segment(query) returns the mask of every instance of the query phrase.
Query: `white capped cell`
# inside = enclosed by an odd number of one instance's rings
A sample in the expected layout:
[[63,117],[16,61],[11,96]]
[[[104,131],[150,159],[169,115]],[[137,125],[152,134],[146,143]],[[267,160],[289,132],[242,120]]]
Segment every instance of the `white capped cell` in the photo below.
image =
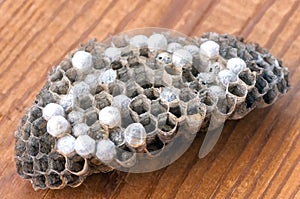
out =
[[182,45],[176,42],[171,42],[173,43],[169,43],[167,49],[167,51],[172,53],[173,52],[177,50],[182,48]]
[[112,106],[108,106],[100,110],[99,115],[99,119],[100,123],[106,125],[110,128],[112,128],[120,124],[121,120],[121,117],[120,112],[118,108]]
[[150,36],[147,41],[148,47],[151,51],[160,50],[166,50],[167,48],[167,44],[168,46],[167,40],[165,36],[161,34],[154,34]]
[[50,117],[61,115],[59,116],[63,116],[65,115],[64,110],[64,109],[61,105],[54,103],[50,103],[48,104],[44,107],[42,112],[43,114],[43,118],[48,121],[48,120],[52,118]]
[[52,116],[47,123],[47,132],[54,137],[60,137],[65,134],[69,132],[70,128],[70,125],[68,121],[62,116]]
[[167,102],[171,102],[177,99],[178,99],[178,93],[172,88],[166,87],[164,88],[163,88],[161,93],[160,96],[162,100]]
[[84,82],[80,82],[76,84],[75,84],[71,90],[70,92],[73,96],[74,97],[84,96],[89,94],[90,92],[90,88],[88,84]]
[[200,55],[201,57],[210,58],[214,57],[218,55],[219,55],[219,51],[220,47],[219,44],[213,41],[210,40],[205,42],[200,45]]
[[121,55],[121,50],[118,48],[114,47],[110,47],[106,49],[104,53],[105,56],[111,59],[111,61],[115,61],[118,60]]
[[218,75],[219,81],[225,86],[226,86],[231,82],[233,82],[237,80],[237,75],[231,71],[226,69],[223,70],[218,73]]
[[128,145],[134,148],[137,148],[146,144],[146,138],[147,136],[146,131],[142,124],[138,123],[132,123],[125,129],[124,134],[125,140]]
[[199,54],[199,47],[198,47],[195,45],[186,45],[185,44],[184,49],[188,51],[194,56],[198,56]]
[[107,84],[111,83],[115,81],[117,77],[117,73],[116,71],[112,69],[107,69],[109,70],[104,71],[100,77],[100,82],[103,83]]
[[137,35],[133,37],[130,40],[130,45],[134,47],[139,48],[146,47],[147,45],[147,43],[148,37],[144,35]]
[[75,148],[76,153],[81,156],[84,157],[91,155],[95,153],[96,145],[96,144],[95,140],[90,137],[91,136],[85,135],[80,135],[77,139],[76,137],[75,145],[74,150]]
[[242,71],[242,70],[246,68],[246,64],[245,61],[240,58],[232,58],[228,60],[227,65],[226,65],[229,70],[236,74],[237,74]]
[[72,136],[68,134],[58,139],[56,144],[57,150],[61,153],[65,155],[69,155],[70,154],[74,151],[75,143],[75,138]]
[[92,55],[90,53],[83,51],[77,51],[73,56],[71,62],[72,60],[72,63],[73,67],[80,70],[84,70],[89,69],[92,65]]
[[193,57],[191,53],[188,51],[184,49],[178,49],[180,50],[176,50],[173,54],[172,57],[172,61],[175,66],[180,67],[184,66],[185,65],[191,65],[193,61]]
[[117,108],[121,110],[126,110],[128,107],[131,100],[130,98],[123,94],[119,95],[118,95],[114,97],[113,98],[112,102],[112,106]]
[[73,107],[74,103],[74,96],[72,94],[68,94],[63,96],[62,96],[59,103],[60,103],[60,104],[63,108],[63,109],[67,111],[68,110]]
[[81,135],[85,135],[88,134],[89,128],[89,126],[85,123],[79,123],[75,125],[74,125],[72,129],[73,134],[76,138],[77,137]]
[[96,156],[100,161],[104,163],[108,163],[112,161],[116,155],[116,149],[114,143],[108,139],[105,139],[101,140],[97,143]]

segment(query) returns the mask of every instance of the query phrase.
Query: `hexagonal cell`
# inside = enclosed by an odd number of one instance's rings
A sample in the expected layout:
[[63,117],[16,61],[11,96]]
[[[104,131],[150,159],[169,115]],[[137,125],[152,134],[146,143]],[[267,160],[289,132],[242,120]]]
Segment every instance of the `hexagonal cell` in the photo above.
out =
[[122,128],[126,128],[129,125],[135,122],[138,122],[139,120],[139,119],[136,113],[135,112],[131,112],[127,111],[126,112],[122,112],[121,115],[121,124]]
[[32,183],[35,188],[44,189],[47,187],[46,183],[46,179],[44,175],[36,175],[38,176],[34,176],[32,179]]
[[257,73],[258,75],[262,74],[264,70],[262,69],[264,68],[260,68],[255,62],[245,62],[247,63],[247,67],[253,72],[253,71]]
[[49,78],[51,82],[59,81],[62,80],[63,76],[63,74],[61,70],[57,68],[53,69],[52,70],[49,74]]
[[37,157],[34,161],[34,170],[38,171],[42,173],[46,172],[48,169],[48,165],[49,165],[48,161],[48,157],[45,155],[41,155],[43,156]]
[[132,69],[125,67],[123,67],[117,70],[117,79],[118,79],[123,82],[126,83],[129,81],[132,76],[133,71],[132,70]]
[[217,111],[222,114],[225,115],[229,115],[234,111],[236,104],[236,99],[234,97],[230,96],[227,95],[226,98],[219,99],[217,105]]
[[169,109],[168,111],[178,118],[182,118],[181,117],[186,115],[186,103],[180,101],[178,102],[177,102],[169,104]]
[[21,130],[22,134],[21,136],[23,140],[28,140],[30,136],[31,128],[31,123],[28,122],[23,125]]
[[43,90],[38,94],[36,98],[35,103],[40,106],[44,106],[43,107],[50,103],[55,103],[55,101],[56,101],[53,93],[48,90],[48,85],[47,85],[42,88],[45,90]]
[[159,98],[160,94],[160,90],[157,88],[149,88],[144,90],[144,94],[148,99],[153,100],[157,100],[155,99]]
[[126,92],[127,96],[131,98],[135,97],[140,94],[143,93],[143,88],[134,81],[132,80],[131,80],[127,82],[126,85]]
[[30,175],[34,173],[33,166],[33,158],[27,155],[24,157],[23,158],[23,163],[22,168],[23,166],[23,172],[28,175]]
[[199,92],[199,97],[202,103],[204,103],[207,107],[207,112],[209,112],[213,111],[216,104],[218,100],[212,93],[207,90],[204,91],[200,93]]
[[166,87],[171,85],[172,83],[172,79],[171,75],[168,74],[164,69],[165,68],[160,68],[154,71],[154,87],[158,87],[156,88],[162,87]]
[[36,156],[39,152],[39,144],[40,144],[38,139],[34,137],[31,137],[28,141],[26,149],[28,154],[32,156]]
[[41,117],[42,117],[42,112],[41,108],[37,107],[38,106],[34,106],[32,107],[31,107],[29,111],[29,115],[27,119],[28,119],[29,122],[33,122],[37,119]]
[[82,175],[87,172],[86,166],[87,168],[87,163],[86,159],[85,159],[80,156],[76,154],[72,156],[67,158],[67,169],[73,174],[78,175]]
[[247,68],[246,70],[242,71],[238,74],[238,78],[242,80],[247,86],[251,87],[255,85],[256,81],[256,77],[255,73],[253,73]]
[[150,103],[151,103],[149,99],[144,95],[140,95],[136,97],[132,99],[132,100],[129,105],[130,109],[135,112],[139,115],[140,115],[149,111],[150,109],[150,105],[151,107]]
[[52,152],[54,153],[49,154],[49,165],[50,169],[54,170],[55,171],[60,172],[64,170],[65,168],[65,163],[66,161],[64,156],[56,152]]
[[55,138],[53,137],[47,133],[45,133],[40,139],[40,152],[43,153],[47,154],[50,153],[51,149],[52,151],[52,146],[54,146],[55,142]]
[[154,138],[157,132],[156,128],[157,124],[157,122],[155,118],[156,117],[153,117],[150,113],[147,113],[140,115],[140,122],[144,127],[146,131],[147,135],[147,140],[155,139]]
[[165,113],[168,109],[168,105],[164,102],[161,100],[153,100],[155,101],[151,101],[151,114],[155,116],[155,117],[162,113]]
[[119,82],[116,81],[116,82],[110,84],[109,87],[109,93],[113,96],[115,96],[120,95],[125,93],[125,87],[123,83]]
[[109,129],[109,139],[118,147],[119,147],[125,144],[124,131],[124,129],[119,127],[113,129]]
[[103,91],[103,92],[98,93],[100,94],[95,95],[95,102],[96,108],[100,109],[99,110],[103,109],[103,108],[111,105],[113,97],[109,94],[108,93]]
[[52,172],[48,174],[47,181],[48,186],[53,189],[57,189],[62,186],[63,186],[63,182],[60,175],[54,172]]
[[196,79],[192,73],[191,69],[183,68],[182,71],[182,78],[183,82],[191,82],[196,81]]
[[186,83],[184,83],[181,77],[182,76],[172,76],[172,86],[174,86],[176,88],[180,89],[188,87]]
[[144,48],[140,48],[139,51],[140,56],[143,56],[149,58],[149,49],[145,47]]
[[275,75],[280,79],[284,78],[284,73],[281,67],[277,66],[274,66],[273,70],[273,74]]
[[278,77],[275,75],[274,74],[272,71],[268,70],[264,70],[263,74],[262,75],[263,77],[268,83],[273,84],[277,81]]
[[199,132],[200,129],[203,121],[206,116],[206,111],[207,109],[205,104],[201,103],[199,97],[188,102],[187,107],[187,112],[186,119],[183,125],[185,127],[183,127],[188,133],[193,134]]
[[79,176],[69,173],[65,173],[63,176],[66,180],[67,181],[67,185],[74,188],[78,186],[83,182],[83,178],[80,178]]
[[194,99],[187,103],[187,114],[188,116],[191,115],[199,114],[199,119],[198,117],[199,121],[203,120],[200,118],[204,118],[206,114],[206,108],[205,104],[201,103],[200,99],[196,99],[198,98]]
[[155,138],[148,143],[147,144],[146,148],[148,152],[149,152],[151,156],[154,156],[160,154],[161,151],[162,153],[163,148],[164,150],[165,145],[159,138],[156,134]]
[[281,94],[285,94],[288,90],[288,82],[284,79],[283,79],[277,83],[277,88],[278,90]]
[[122,167],[125,168],[129,168],[135,165],[136,161],[136,152],[133,151],[127,147],[123,147],[125,148],[117,148],[116,162]]
[[278,94],[276,86],[275,86],[267,92],[263,97],[265,103],[268,104],[272,104],[277,98]]
[[73,111],[68,114],[68,118],[67,118],[70,123],[74,125],[75,124],[82,123],[84,120],[84,115],[82,111]]
[[71,83],[75,82],[78,78],[77,70],[75,68],[71,68],[67,70],[65,74],[67,78]]
[[107,137],[107,131],[106,133],[105,129],[103,129],[100,123],[100,121],[96,121],[91,127],[90,125],[90,128],[88,132],[88,135],[95,140],[103,139],[103,137]]
[[266,93],[267,91],[268,90],[269,90],[268,82],[261,76],[258,76],[256,80],[256,82],[255,86],[257,89],[259,93],[260,94],[262,95]]
[[79,105],[77,106],[84,110],[86,110],[92,107],[93,105],[93,101],[91,96],[87,95],[85,96],[83,96],[77,99],[76,100],[76,105]]
[[244,98],[245,99],[248,92],[246,86],[242,85],[244,84],[238,83],[230,83],[228,86],[227,90],[228,94],[232,95],[236,97],[237,97],[237,103],[244,102]]
[[181,89],[179,96],[179,99],[183,101],[183,102],[187,102],[193,99],[197,96],[190,88],[185,88]]
[[[135,66],[139,65],[139,58],[137,56],[133,55],[129,55],[127,60],[130,67],[137,67]],[[132,54],[132,51],[131,52]]]
[[97,89],[97,87],[99,84],[99,83],[98,79],[100,75],[99,71],[98,73],[89,74],[85,77],[84,82],[89,85],[90,90],[91,94],[95,94]]
[[89,126],[93,125],[97,120],[98,122],[98,114],[96,110],[94,109],[96,108],[92,108],[90,109],[86,112],[85,112],[84,116],[85,114],[85,123]]
[[146,66],[141,64],[136,66],[135,65],[133,75],[134,77],[136,82],[143,88],[150,88],[154,83],[154,71]]
[[15,143],[15,155],[21,157],[26,150],[26,144],[23,140],[19,139],[17,139]]
[[255,94],[253,90],[249,92],[248,93],[246,97],[245,104],[246,102],[246,108],[249,109],[255,108],[256,104],[256,103],[258,99]]
[[161,140],[167,142],[175,136],[177,131],[177,125],[178,123],[175,116],[173,114],[169,113],[165,113],[158,115],[158,119],[157,117],[158,123],[158,135]]
[[67,93],[69,89],[69,83],[65,80],[61,80],[63,81],[54,82],[51,84],[50,89],[51,91],[60,95],[64,94],[68,94]]

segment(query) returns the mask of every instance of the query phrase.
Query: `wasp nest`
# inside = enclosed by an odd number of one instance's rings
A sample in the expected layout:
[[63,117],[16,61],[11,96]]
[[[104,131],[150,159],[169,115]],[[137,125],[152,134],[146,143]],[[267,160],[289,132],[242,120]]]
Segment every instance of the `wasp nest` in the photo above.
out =
[[[135,153],[149,153],[161,149],[170,142],[177,134],[180,127],[184,129],[183,134],[196,133],[205,128],[211,114],[215,113],[224,119],[240,119],[256,107],[262,107],[272,104],[278,96],[285,94],[289,87],[288,76],[288,70],[266,50],[253,43],[245,43],[242,38],[224,34],[209,33],[203,34],[200,38],[192,39],[172,35],[167,32],[153,33],[146,35],[140,34],[115,37],[109,42],[99,43],[93,40],[73,51],[55,68],[50,73],[46,84],[37,96],[35,102],[23,118],[16,134],[15,157],[18,175],[31,181],[35,189],[58,189],[68,186],[75,187],[80,185],[87,176],[93,173],[110,171],[119,166],[124,167],[132,167],[135,163]],[[121,153],[116,149],[123,149]]]

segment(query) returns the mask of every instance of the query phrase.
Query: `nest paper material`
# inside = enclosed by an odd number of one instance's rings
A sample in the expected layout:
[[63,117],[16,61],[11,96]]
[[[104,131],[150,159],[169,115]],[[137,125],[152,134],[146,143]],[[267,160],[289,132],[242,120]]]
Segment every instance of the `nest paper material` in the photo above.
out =
[[198,38],[191,39],[170,34],[168,31],[154,32],[147,34],[131,34],[115,37],[108,42],[99,42],[92,40],[70,53],[50,73],[46,83],[23,118],[16,133],[15,156],[17,171],[20,176],[31,181],[34,189],[60,189],[66,186],[76,187],[80,185],[88,175],[99,172],[106,172],[120,168],[130,168],[137,164],[136,154],[143,153],[151,160],[156,151],[163,151],[176,136],[188,137],[206,129],[213,114],[217,120],[240,119],[257,107],[265,107],[276,101],[277,97],[284,95],[289,88],[288,71],[279,60],[272,56],[268,51],[253,43],[245,43],[242,38],[226,34],[206,33]]

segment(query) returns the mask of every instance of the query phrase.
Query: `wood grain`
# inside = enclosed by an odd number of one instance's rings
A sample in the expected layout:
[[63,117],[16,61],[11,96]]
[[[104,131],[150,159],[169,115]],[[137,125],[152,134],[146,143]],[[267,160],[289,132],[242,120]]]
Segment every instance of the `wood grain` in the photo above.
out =
[[[100,0],[75,1],[59,0],[54,1],[46,0],[18,0],[14,1],[2,0],[0,4],[0,132],[0,198],[61,198],[65,197],[76,198],[300,198],[300,102],[300,72],[299,68],[300,58],[300,0],[255,0],[243,1],[221,0],[212,1],[202,0],[153,0],[149,1],[143,0]],[[225,32],[244,36],[247,40],[256,42],[269,49],[290,68],[292,88],[286,96],[269,108],[255,110],[245,118],[239,121],[228,121],[217,146],[208,156],[200,160],[197,155],[203,136],[196,140],[188,151],[172,165],[155,172],[143,174],[110,173],[90,176],[81,187],[73,189],[34,191],[29,182],[17,176],[13,157],[14,133],[21,117],[32,103],[36,95],[43,85],[50,68],[58,63],[69,51],[90,38],[95,37],[100,40],[121,31],[150,26],[171,28],[192,36],[196,36],[208,31]]]

